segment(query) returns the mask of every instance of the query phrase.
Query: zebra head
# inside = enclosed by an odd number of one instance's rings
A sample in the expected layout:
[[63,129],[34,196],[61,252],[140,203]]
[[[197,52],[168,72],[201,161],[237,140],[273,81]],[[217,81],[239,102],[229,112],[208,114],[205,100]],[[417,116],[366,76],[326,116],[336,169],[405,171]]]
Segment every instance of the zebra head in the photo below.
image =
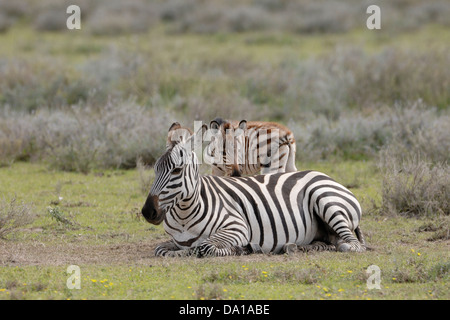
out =
[[[194,139],[195,135],[191,135],[181,134],[180,138],[168,145],[166,152],[157,160],[154,166],[155,174],[155,178],[149,194],[142,210],[142,214],[147,221],[153,224],[160,224],[164,219],[167,212],[184,199],[190,198],[194,194],[198,181],[198,172],[199,166],[196,154],[192,151],[191,144]],[[169,136],[171,131],[179,129],[179,124],[174,123],[169,130]]]
[[210,162],[213,166],[225,168],[227,172],[231,172],[231,176],[239,176],[239,164],[243,163],[242,155],[243,149],[245,146],[245,138],[244,133],[247,128],[247,121],[243,120],[238,123],[234,121],[223,120],[222,118],[216,118],[210,122],[210,127],[213,137],[207,148],[207,153],[210,159],[214,159]]

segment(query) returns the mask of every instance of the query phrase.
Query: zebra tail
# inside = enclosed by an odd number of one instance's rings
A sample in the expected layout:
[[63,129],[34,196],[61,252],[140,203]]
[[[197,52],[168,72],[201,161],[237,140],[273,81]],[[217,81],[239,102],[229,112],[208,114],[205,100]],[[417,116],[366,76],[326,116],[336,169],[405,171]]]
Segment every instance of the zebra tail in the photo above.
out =
[[358,240],[365,249],[369,251],[373,251],[374,250],[373,248],[366,245],[365,239],[363,234],[360,228],[360,226],[359,226],[354,230],[356,235],[356,236]]

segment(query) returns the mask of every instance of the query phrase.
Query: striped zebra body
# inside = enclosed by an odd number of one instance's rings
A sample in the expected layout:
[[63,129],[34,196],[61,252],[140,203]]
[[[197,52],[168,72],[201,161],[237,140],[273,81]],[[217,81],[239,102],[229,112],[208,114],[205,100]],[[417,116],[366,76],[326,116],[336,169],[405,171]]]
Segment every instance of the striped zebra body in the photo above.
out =
[[[221,138],[211,142],[208,146],[208,152],[210,157],[215,159],[211,163],[213,167],[212,174],[220,176],[232,176],[251,175],[260,173],[264,174],[284,172],[292,172],[297,171],[295,164],[295,157],[296,147],[294,135],[288,128],[279,124],[271,122],[250,121],[242,120],[241,122],[233,121],[228,121],[218,118],[210,122],[211,129],[216,130]],[[241,134],[236,134],[239,130]]]
[[199,176],[195,153],[186,150],[182,144],[176,144],[165,153],[155,164],[155,180],[141,214],[151,223],[158,224],[164,221],[164,229],[173,239],[156,247],[155,254],[159,256],[183,256],[187,255],[208,256],[242,255],[253,252],[276,253],[286,252],[291,247],[302,248],[313,245],[319,241],[326,243],[329,249],[336,249],[340,251],[364,251],[365,247],[352,233],[360,234],[359,226],[361,211],[359,203],[350,191],[324,174],[316,171],[309,171],[271,174],[251,177],[233,177]]

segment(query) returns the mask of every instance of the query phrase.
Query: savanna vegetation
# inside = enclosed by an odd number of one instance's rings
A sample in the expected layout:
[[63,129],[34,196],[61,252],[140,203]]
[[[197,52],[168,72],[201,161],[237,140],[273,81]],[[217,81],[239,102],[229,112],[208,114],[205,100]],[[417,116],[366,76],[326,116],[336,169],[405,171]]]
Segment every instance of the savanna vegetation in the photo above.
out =
[[[108,1],[0,0],[0,299],[388,299],[449,299],[450,131],[450,23],[450,4],[442,0],[338,1],[250,0],[246,1],[158,0]],[[196,119],[207,123],[218,115],[223,118],[276,121],[291,127],[297,139],[297,168],[323,171],[352,190],[362,204],[364,213],[361,224],[371,251],[362,254],[318,253],[275,256],[257,255],[233,258],[177,259],[155,259],[152,252],[157,243],[168,240],[161,226],[152,226],[142,220],[139,213],[154,177],[151,166],[164,150],[166,132],[174,120],[191,127]],[[67,4],[79,4],[82,14],[82,30],[66,30]],[[381,30],[366,29],[367,5],[379,4],[383,13]],[[81,266],[81,290],[68,290],[66,269],[70,264]],[[381,268],[381,288],[370,290],[366,285],[370,264]]]

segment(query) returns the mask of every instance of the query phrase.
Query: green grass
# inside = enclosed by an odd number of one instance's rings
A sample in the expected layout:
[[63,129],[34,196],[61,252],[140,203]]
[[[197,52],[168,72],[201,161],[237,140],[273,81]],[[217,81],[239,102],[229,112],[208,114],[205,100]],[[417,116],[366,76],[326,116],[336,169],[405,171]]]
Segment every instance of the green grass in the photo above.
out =
[[[429,241],[435,231],[422,227],[437,224],[437,220],[391,217],[370,213],[371,199],[379,201],[379,175],[373,163],[364,161],[297,164],[300,169],[315,169],[326,173],[351,188],[361,201],[365,212],[361,225],[367,241],[374,250],[359,254],[331,252],[287,255],[251,255],[242,257],[165,259],[153,257],[153,250],[156,244],[168,239],[161,226],[152,226],[137,217],[146,195],[142,193],[137,170],[96,171],[89,174],[71,173],[49,170],[44,164],[16,163],[9,167],[0,168],[0,193],[6,201],[15,196],[17,200],[32,204],[37,218],[32,224],[16,231],[0,241],[0,299],[449,299],[449,282],[450,256],[448,250],[448,241]],[[368,266],[374,264],[381,268],[381,289],[368,290],[366,283]],[[81,290],[66,288],[68,265],[79,265],[81,274]],[[49,214],[48,207],[58,208],[60,214],[73,223],[60,223]]]
[[[185,62],[198,60],[199,56],[211,61],[232,56],[257,62],[270,63],[280,63],[288,58],[301,59],[309,58],[324,54],[337,47],[358,47],[363,48],[368,52],[376,52],[388,47],[425,51],[432,49],[444,49],[450,38],[450,34],[446,27],[430,25],[415,32],[404,32],[393,35],[382,31],[370,31],[365,28],[357,29],[342,34],[306,35],[277,32],[250,32],[233,34],[219,33],[212,35],[185,34],[169,33],[166,25],[160,25],[150,29],[147,33],[133,35],[97,36],[90,35],[89,30],[58,32],[38,32],[31,29],[29,25],[19,24],[0,36],[2,43],[0,54],[2,58],[49,56],[59,59],[63,59],[65,63],[74,64],[82,62],[88,58],[99,54],[104,50],[110,51],[112,45],[147,53],[149,57],[171,61]],[[183,50],[183,55],[179,56],[179,50]]]

